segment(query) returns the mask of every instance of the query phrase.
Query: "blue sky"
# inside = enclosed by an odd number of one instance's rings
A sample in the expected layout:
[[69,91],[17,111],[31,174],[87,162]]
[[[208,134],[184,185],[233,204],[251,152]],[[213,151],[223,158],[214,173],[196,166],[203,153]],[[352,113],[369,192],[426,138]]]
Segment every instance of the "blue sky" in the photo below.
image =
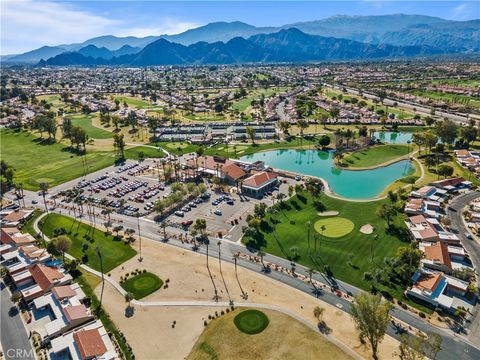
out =
[[276,26],[301,21],[314,20],[336,15],[374,15],[399,13],[428,15],[457,20],[467,20],[480,18],[480,1],[384,1],[370,0],[348,1],[194,1],[187,2],[149,1],[69,1],[35,0],[1,0],[1,23],[0,50],[1,54],[19,53],[45,45],[58,45],[64,43],[81,42],[91,37],[109,34],[120,36],[141,36],[166,34],[174,34],[215,21],[243,21],[256,26]]

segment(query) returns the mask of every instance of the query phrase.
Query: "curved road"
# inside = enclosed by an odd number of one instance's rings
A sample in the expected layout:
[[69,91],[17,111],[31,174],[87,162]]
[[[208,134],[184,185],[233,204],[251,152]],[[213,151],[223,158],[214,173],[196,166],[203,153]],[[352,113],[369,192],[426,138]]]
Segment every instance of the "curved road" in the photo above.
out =
[[[430,324],[418,317],[396,306],[391,313],[393,317],[423,332],[435,332],[442,336],[443,341],[442,350],[438,355],[437,359],[442,360],[460,359],[471,360],[480,359],[480,349],[473,345],[466,336],[457,334],[450,330],[441,329]],[[273,271],[262,274],[317,298],[344,311],[349,312],[351,304],[344,298],[340,298],[330,291],[323,291],[316,294],[310,284],[281,272]],[[150,220],[142,219],[142,237],[157,241],[161,241],[163,237],[158,225]],[[233,263],[233,254],[237,252],[248,252],[243,245],[226,240],[222,240],[222,260]],[[254,263],[240,258],[237,265],[256,272],[262,272],[262,264]],[[268,254],[263,258],[267,262],[272,262],[289,269],[291,265],[290,261]],[[340,290],[355,295],[362,291],[358,288],[341,281],[335,280]],[[121,215],[124,227],[136,228],[137,224],[136,219]],[[187,243],[182,244],[179,240],[169,239],[168,244],[191,251],[192,246]],[[332,282],[324,278],[322,274],[315,274],[312,278],[330,287]],[[308,269],[296,263],[296,273],[308,276]],[[390,325],[388,334],[398,339],[400,334],[397,328]],[[218,247],[210,246],[209,253],[211,257],[218,257]],[[202,254],[206,253],[205,247],[201,247],[196,251]],[[86,219],[82,221],[89,223]],[[467,195],[473,196],[473,193]]]
[[[480,268],[480,244],[475,239],[468,239],[465,235],[465,233],[469,232],[463,220],[462,215],[464,208],[473,200],[480,197],[480,192],[472,192],[457,197],[451,202],[448,211],[448,216],[451,220],[451,225],[452,231],[457,232],[457,235],[461,240],[464,247],[468,252],[471,260],[476,269],[477,276],[478,278],[478,271]],[[478,310],[476,310],[473,315],[468,338],[475,343],[480,343],[480,314]]]

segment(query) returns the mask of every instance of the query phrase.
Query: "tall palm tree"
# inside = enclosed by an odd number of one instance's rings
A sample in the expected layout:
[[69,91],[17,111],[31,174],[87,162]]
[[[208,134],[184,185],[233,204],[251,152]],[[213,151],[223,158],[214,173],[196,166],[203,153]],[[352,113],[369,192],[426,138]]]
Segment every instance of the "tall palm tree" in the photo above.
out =
[[221,246],[222,242],[220,241],[217,242],[218,250],[218,254],[219,266],[220,272],[225,289],[229,298],[229,302],[231,302],[232,301],[230,296],[228,288],[223,275],[222,269],[221,250]]
[[305,224],[305,225],[307,229],[307,240],[308,254],[310,257],[310,239],[311,225],[311,221],[307,221]]
[[214,287],[214,300],[217,301],[218,301],[219,298],[215,282],[211,273],[209,265],[209,240],[207,239],[205,243],[206,245],[206,264],[207,270],[211,279],[213,287]]
[[257,254],[257,256],[259,256],[261,261],[262,267],[263,265],[263,269],[265,272],[267,268],[266,268],[263,257],[266,255],[261,249],[258,249]]
[[49,186],[48,183],[44,182],[41,182],[39,185],[39,187],[41,191],[41,195],[42,195],[45,208],[47,215],[48,213],[48,209],[46,201],[46,195],[48,191]]
[[247,295],[244,291],[239,280],[237,268],[237,263],[239,256],[240,256],[238,252],[236,253],[234,253],[233,257],[235,268],[235,273],[236,279],[242,294],[242,298],[245,299],[246,299]]
[[142,240],[140,230],[140,223],[139,218],[140,220],[140,215],[138,211],[135,214],[136,219],[137,217],[137,224],[139,240],[139,260],[140,262],[143,260],[142,253]]
[[99,258],[100,264],[101,274],[102,280],[101,295],[100,293],[99,311],[102,311],[102,305],[104,289],[104,280],[103,263],[100,249],[97,245],[96,250]]
[[164,221],[163,221],[160,226],[161,226],[163,233],[163,241],[166,242],[167,240],[167,235],[166,231],[167,223]]

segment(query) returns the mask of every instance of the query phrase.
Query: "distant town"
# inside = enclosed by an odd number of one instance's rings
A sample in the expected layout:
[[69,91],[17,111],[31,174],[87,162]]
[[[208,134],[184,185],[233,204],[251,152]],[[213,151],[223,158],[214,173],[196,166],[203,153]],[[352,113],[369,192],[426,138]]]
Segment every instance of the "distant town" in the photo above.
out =
[[[1,307],[0,353],[4,359],[192,359],[480,359],[480,331],[478,273],[480,261],[480,63],[462,50],[463,56],[453,56],[321,62],[247,62],[235,64],[210,63],[132,66],[102,62],[68,65],[46,62],[2,63],[0,115],[1,187],[0,231]],[[51,56],[78,56],[72,51]]]

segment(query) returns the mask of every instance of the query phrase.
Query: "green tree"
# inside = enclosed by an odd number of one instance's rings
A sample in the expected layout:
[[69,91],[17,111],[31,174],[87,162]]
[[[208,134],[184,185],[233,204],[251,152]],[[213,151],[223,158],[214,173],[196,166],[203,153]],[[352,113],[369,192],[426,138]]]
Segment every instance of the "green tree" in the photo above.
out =
[[379,294],[375,295],[363,292],[355,297],[355,300],[351,307],[351,314],[358,332],[361,340],[367,340],[371,346],[373,359],[378,360],[378,346],[385,336],[390,320],[389,312],[392,308],[391,304],[383,300]]
[[251,139],[252,144],[255,144],[255,140],[256,130],[249,126],[247,126],[246,129],[247,136]]
[[458,129],[458,125],[456,125],[453,121],[449,120],[443,120],[445,121],[437,122],[436,125],[436,132],[438,136],[442,141],[443,142],[447,144],[453,144],[457,136]]

